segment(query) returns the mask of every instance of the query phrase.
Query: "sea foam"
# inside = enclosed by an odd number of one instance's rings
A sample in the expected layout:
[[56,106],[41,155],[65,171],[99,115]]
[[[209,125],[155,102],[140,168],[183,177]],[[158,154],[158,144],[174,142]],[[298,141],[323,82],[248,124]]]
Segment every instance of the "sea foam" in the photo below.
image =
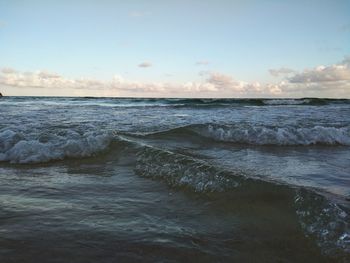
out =
[[108,134],[98,133],[91,131],[87,131],[83,133],[79,133],[73,130],[70,130],[61,134],[52,134],[42,133],[35,136],[26,134],[19,131],[5,130],[0,133],[0,161],[7,161],[11,163],[32,163],[47,162],[53,160],[61,160],[68,157],[76,158],[79,157],[88,157],[106,149],[112,140],[112,136]]
[[256,145],[313,145],[317,144],[332,145],[350,145],[350,127],[326,127],[322,126],[306,127],[302,127],[298,128],[294,127],[272,127],[252,125],[244,125],[246,126],[238,125],[213,125],[209,124],[209,125],[194,126],[192,129],[201,135],[215,140]]

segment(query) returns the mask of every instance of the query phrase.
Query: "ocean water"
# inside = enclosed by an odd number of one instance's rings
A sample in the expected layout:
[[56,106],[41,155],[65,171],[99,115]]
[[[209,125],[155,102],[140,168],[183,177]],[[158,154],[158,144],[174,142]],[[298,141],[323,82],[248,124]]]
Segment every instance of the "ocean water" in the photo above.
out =
[[0,100],[0,262],[260,262],[350,262],[350,100],[312,99],[172,99],[5,97]]

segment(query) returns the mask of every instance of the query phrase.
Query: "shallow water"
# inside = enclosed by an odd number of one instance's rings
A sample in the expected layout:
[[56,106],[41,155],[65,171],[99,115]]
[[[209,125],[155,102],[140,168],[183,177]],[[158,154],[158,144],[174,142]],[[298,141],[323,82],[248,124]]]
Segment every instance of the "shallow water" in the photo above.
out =
[[348,199],[350,195],[350,102],[346,100],[325,100],[311,99],[289,100],[239,100],[60,98],[9,97],[0,99],[0,262],[128,262],[141,261],[181,262],[185,261],[222,262],[348,262],[350,258],[350,207]]

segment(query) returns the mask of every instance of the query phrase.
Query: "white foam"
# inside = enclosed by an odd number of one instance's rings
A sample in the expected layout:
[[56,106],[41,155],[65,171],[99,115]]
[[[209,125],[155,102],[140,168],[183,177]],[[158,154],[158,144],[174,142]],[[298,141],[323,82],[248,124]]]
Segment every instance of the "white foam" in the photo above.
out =
[[56,134],[47,134],[41,133],[36,136],[32,134],[23,134],[22,132],[9,130],[0,131],[0,161],[7,161],[13,163],[32,163],[47,162],[53,160],[60,160],[69,157],[86,157],[91,156],[107,148],[112,139],[111,135],[102,133],[98,134],[96,132],[88,131],[84,133],[79,133],[73,130],[67,131],[60,135]]
[[323,253],[333,256],[340,255],[339,262],[347,262],[341,260],[343,252],[350,253],[350,235],[349,224],[350,216],[344,207],[339,206],[339,205],[328,200],[324,197],[310,191],[298,190],[295,197],[295,203],[296,213],[302,228],[308,236],[312,236],[316,239],[317,243],[322,249]]
[[209,125],[205,128],[195,129],[194,130],[202,135],[216,140],[257,145],[311,145],[315,144],[338,145],[350,145],[350,127],[342,127],[338,128],[334,127],[329,127],[317,126],[309,128],[280,127],[248,126],[219,126]]

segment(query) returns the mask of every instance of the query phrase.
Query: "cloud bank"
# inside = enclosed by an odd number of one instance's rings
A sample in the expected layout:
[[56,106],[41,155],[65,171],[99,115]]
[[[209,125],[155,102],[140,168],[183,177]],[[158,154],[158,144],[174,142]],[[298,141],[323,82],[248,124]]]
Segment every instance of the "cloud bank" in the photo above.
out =
[[[123,77],[116,75],[110,80],[105,81],[86,78],[69,79],[50,71],[22,72],[9,68],[3,68],[0,74],[0,87],[4,88],[11,93],[11,88],[16,89],[17,93],[23,90],[31,88],[36,91],[35,95],[47,94],[64,95],[69,95],[64,92],[70,92],[70,95],[120,96],[167,97],[341,97],[350,98],[350,58],[346,58],[340,63],[328,66],[320,66],[298,72],[287,68],[271,69],[270,72],[272,75],[285,77],[282,81],[275,83],[247,82],[236,79],[229,75],[218,72],[200,72],[203,81],[188,82],[180,84],[157,82],[142,82],[124,79]],[[142,66],[140,67],[147,67],[152,66],[147,64]]]
[[310,70],[306,70],[300,73],[298,73],[288,79],[292,83],[318,83],[327,82],[350,81],[350,68],[348,62],[347,64],[345,59],[344,62],[341,64],[329,66],[320,66],[316,68]]

